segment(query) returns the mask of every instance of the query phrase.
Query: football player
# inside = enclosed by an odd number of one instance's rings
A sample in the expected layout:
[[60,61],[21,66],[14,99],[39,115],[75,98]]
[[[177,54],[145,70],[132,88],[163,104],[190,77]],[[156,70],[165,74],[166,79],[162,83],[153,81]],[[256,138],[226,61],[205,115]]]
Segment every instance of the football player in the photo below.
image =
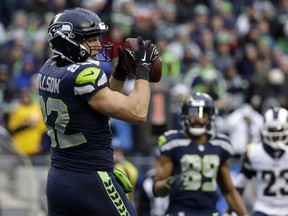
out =
[[108,31],[108,27],[94,12],[81,8],[70,8],[56,15],[51,21],[48,31],[48,39],[51,50],[54,55],[41,67],[39,74],[39,90],[42,112],[52,144],[51,149],[51,165],[48,175],[47,189],[48,209],[49,216],[62,216],[129,215],[136,215],[135,210],[124,193],[132,190],[132,186],[123,173],[113,169],[113,150],[111,146],[111,133],[109,117],[120,119],[132,123],[142,123],[146,121],[150,98],[149,73],[152,61],[158,54],[154,54],[155,46],[149,42],[144,45],[143,39],[139,36],[137,40],[139,47],[138,51],[126,50],[133,57],[135,65],[135,86],[131,94],[127,96],[120,93],[127,75],[128,71],[123,59],[124,52],[118,49],[119,59],[114,72],[109,81],[107,76],[99,67],[99,61],[111,61],[111,55],[109,55],[113,45],[108,42],[102,41],[101,35]]
[[[253,209],[253,216],[266,216],[270,215],[277,216],[288,216],[288,156],[287,152],[288,148],[288,111],[281,107],[274,107],[267,110],[264,114],[264,124],[261,132],[262,138],[262,142],[249,145],[245,154],[240,172],[236,177],[234,184],[242,195],[248,182],[253,178],[255,178],[256,184],[256,198]],[[231,208],[227,211],[231,214]]]
[[213,100],[208,94],[197,92],[189,96],[183,103],[181,114],[181,118],[183,130],[171,130],[164,133],[159,139],[158,145],[161,152],[158,165],[153,189],[155,194],[159,196],[164,196],[169,194],[170,198],[169,206],[165,215],[175,215],[192,216],[190,215],[204,216],[219,215],[216,208],[217,196],[217,184],[218,184],[226,200],[230,205],[240,216],[247,215],[247,211],[238,192],[233,186],[229,171],[230,158],[232,153],[232,147],[227,136],[219,134],[210,133],[212,124],[215,117],[215,109]]

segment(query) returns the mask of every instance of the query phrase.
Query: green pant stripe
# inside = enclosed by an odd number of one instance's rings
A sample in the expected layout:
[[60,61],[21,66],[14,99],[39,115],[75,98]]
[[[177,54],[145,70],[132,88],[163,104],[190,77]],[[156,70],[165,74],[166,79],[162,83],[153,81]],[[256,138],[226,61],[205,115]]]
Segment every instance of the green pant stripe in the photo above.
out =
[[105,189],[112,202],[116,208],[120,216],[128,216],[130,215],[124,203],[116,189],[112,181],[107,172],[101,171],[97,171],[97,172],[101,179]]

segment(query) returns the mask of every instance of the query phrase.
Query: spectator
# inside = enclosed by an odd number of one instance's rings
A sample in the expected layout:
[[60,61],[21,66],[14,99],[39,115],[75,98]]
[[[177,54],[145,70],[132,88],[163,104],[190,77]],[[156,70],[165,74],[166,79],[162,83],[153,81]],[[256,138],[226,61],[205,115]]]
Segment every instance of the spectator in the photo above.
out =
[[163,54],[162,52],[162,81],[167,88],[168,86],[168,88],[175,84],[179,79],[181,80],[181,62],[177,55],[175,55],[175,53],[167,51],[166,50]]
[[32,54],[26,54],[23,59],[23,66],[20,71],[16,74],[13,75],[12,79],[15,85],[18,89],[29,88],[31,87],[31,77],[36,73],[39,68],[37,66],[37,61],[34,55]]
[[37,103],[33,103],[29,93],[30,89],[22,89],[20,92],[19,104],[15,106],[9,115],[7,125],[8,130],[11,134],[15,144],[16,149],[21,153],[25,155],[32,156],[37,154],[41,149],[41,142],[43,134],[46,133],[46,127],[43,120],[40,105]]
[[50,11],[53,11],[53,4],[48,0],[29,0],[31,1],[27,1],[26,6],[26,11],[29,12],[34,12],[39,14],[40,16]]
[[[247,104],[238,108],[226,116],[224,125],[225,125],[226,130],[223,131],[230,137],[232,146],[233,146],[234,156],[237,157],[241,157],[246,150],[248,144],[252,142],[258,142],[260,139],[259,133],[263,123],[263,119],[260,113],[258,113],[251,105]],[[234,123],[237,122],[237,124]]]
[[223,77],[222,73],[216,69],[212,63],[212,60],[207,56],[203,55],[200,59],[200,63],[188,71],[184,78],[184,84],[185,84],[191,88],[191,90],[204,92],[211,95],[214,100],[221,100],[225,98],[226,92],[226,84]]
[[160,6],[161,19],[156,28],[156,38],[163,38],[169,43],[174,41],[176,37],[177,33],[177,27],[176,23],[177,13],[175,5],[171,3],[167,3],[169,4],[164,4]]
[[201,53],[199,46],[192,40],[191,41],[191,36],[192,32],[189,25],[185,24],[187,25],[182,25],[177,27],[177,36],[176,40],[170,43],[169,44],[167,47],[167,51],[169,51],[175,53],[176,56],[182,61],[184,56],[185,50],[189,50],[195,58],[200,58],[198,57],[202,54]]
[[210,59],[215,60],[216,56],[215,44],[213,32],[209,28],[205,28],[200,34],[199,46],[202,54],[209,57]]
[[189,94],[190,92],[190,88],[184,84],[178,83],[172,87],[170,91],[171,102],[170,110],[172,118],[172,124],[171,129],[176,129],[178,130],[182,128],[180,119],[181,109],[183,102]]
[[281,48],[281,49],[285,55],[288,55],[288,45],[287,41],[288,35],[288,21],[287,21],[284,26],[283,30],[283,34],[282,36],[278,38],[276,42],[278,47]]
[[240,76],[239,73],[237,69],[234,65],[229,65],[223,70],[225,82],[227,85],[227,94],[225,99],[227,106],[228,107],[224,107],[225,111],[229,113],[242,106],[242,105],[245,101],[247,93],[248,94],[247,90],[249,86],[249,83]]
[[251,1],[247,1],[247,2],[242,13],[236,17],[236,24],[235,22],[237,34],[241,37],[247,34],[253,27],[257,22],[258,18],[259,20],[259,15],[254,7],[253,2]]
[[228,1],[220,1],[216,6],[215,11],[216,9],[215,13],[223,20],[223,24],[227,29],[232,30],[234,29],[236,18],[233,12],[234,12],[233,9],[232,4]]
[[16,93],[17,90],[11,81],[9,72],[9,68],[7,64],[0,64],[0,125],[5,126],[3,127],[7,128],[7,122],[9,113],[14,105],[15,105]]
[[[135,4],[134,0],[126,0],[122,1],[119,1],[119,5],[116,5],[116,1],[111,15],[111,23],[113,27],[120,28],[123,33],[123,35],[126,39],[126,37],[131,37],[132,26],[133,26],[135,20],[134,16]],[[112,33],[111,35],[110,33],[111,37],[113,37]],[[122,21],[125,20],[125,22]]]
[[224,71],[229,65],[233,65],[235,63],[234,59],[233,50],[233,44],[235,43],[233,37],[230,32],[218,32],[216,35],[215,40],[215,44],[216,56],[214,59],[213,64],[218,71],[220,71],[224,76]]

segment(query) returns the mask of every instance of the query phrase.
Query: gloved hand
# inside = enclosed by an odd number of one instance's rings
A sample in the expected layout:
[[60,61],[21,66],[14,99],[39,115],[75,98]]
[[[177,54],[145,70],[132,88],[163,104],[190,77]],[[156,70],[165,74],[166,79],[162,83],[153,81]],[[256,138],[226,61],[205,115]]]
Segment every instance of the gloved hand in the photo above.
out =
[[126,64],[125,63],[124,58],[124,54],[121,47],[118,47],[118,61],[114,72],[113,75],[114,78],[120,81],[125,81],[127,76],[129,72]]
[[182,177],[179,173],[179,175],[170,176],[166,181],[165,187],[170,190],[180,191],[183,187],[183,175]]
[[135,67],[135,73],[136,79],[142,79],[149,80],[149,74],[151,66],[152,59],[154,58],[153,53],[156,48],[155,44],[153,47],[150,40],[146,42],[146,44],[145,45],[143,40],[139,35],[137,38],[137,41],[139,48],[137,51],[131,51],[130,49],[126,48],[125,47],[125,52],[126,52],[131,56],[134,61]]
[[156,59],[160,57],[160,55],[157,49],[156,50],[156,45],[155,44],[151,44],[152,49],[152,53],[151,60],[152,62]]

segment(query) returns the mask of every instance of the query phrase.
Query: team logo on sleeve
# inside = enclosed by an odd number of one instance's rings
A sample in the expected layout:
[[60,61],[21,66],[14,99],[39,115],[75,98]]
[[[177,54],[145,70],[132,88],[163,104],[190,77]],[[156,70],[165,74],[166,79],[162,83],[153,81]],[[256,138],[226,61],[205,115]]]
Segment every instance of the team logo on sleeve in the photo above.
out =
[[56,23],[49,27],[48,38],[48,40],[50,40],[56,37],[64,34],[70,38],[74,38],[75,36],[73,32],[72,33],[73,27],[72,23],[68,22],[56,22]]

